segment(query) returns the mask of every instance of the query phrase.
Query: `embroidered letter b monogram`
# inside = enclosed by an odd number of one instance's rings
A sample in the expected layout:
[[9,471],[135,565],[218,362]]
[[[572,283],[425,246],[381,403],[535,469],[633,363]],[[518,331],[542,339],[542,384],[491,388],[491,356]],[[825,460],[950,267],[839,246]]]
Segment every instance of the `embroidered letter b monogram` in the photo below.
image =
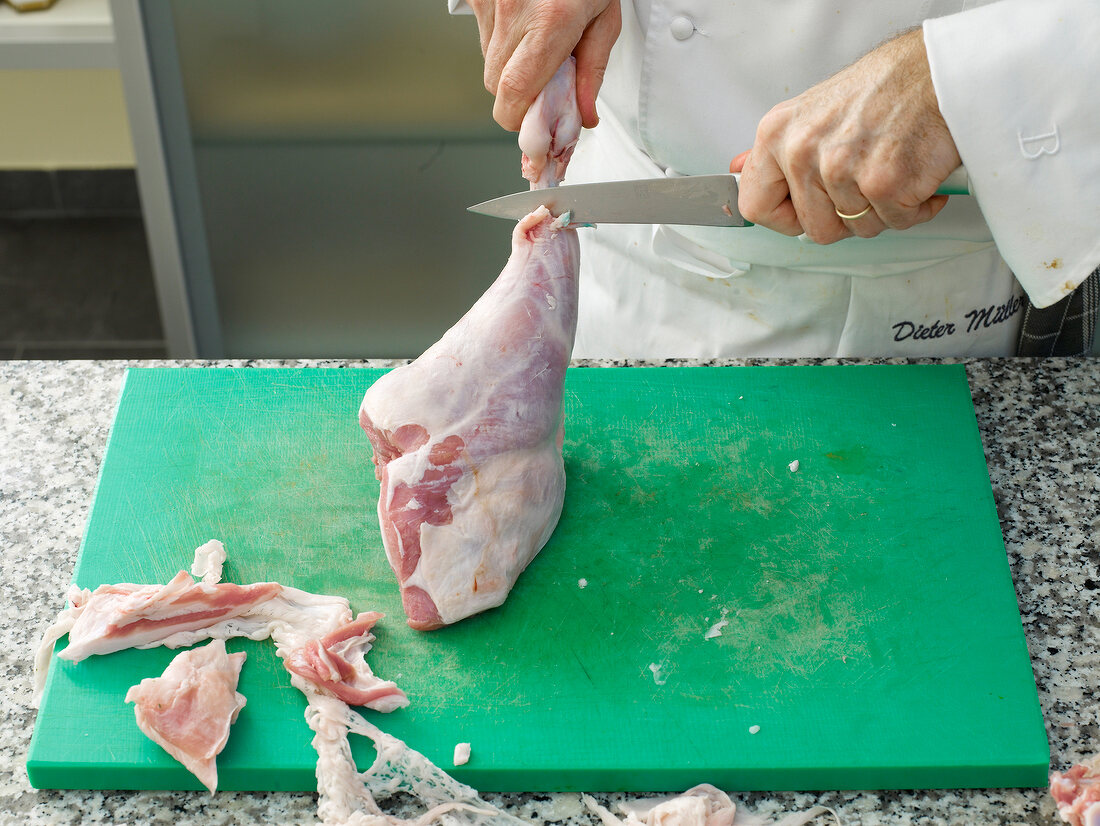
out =
[[1043,155],[1052,155],[1058,152],[1060,148],[1060,140],[1057,125],[1052,123],[1052,130],[1047,133],[1035,135],[1025,136],[1022,131],[1018,131],[1018,139],[1021,152],[1026,159],[1033,160]]

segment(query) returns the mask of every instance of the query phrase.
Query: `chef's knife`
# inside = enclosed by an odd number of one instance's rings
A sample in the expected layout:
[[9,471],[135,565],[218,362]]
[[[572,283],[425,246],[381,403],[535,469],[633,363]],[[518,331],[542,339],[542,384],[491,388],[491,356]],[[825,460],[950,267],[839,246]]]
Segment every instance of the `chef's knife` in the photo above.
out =
[[[469,206],[468,211],[517,221],[543,204],[555,215],[570,213],[570,225],[611,223],[652,224],[673,224],[738,227],[751,226],[738,212],[737,202],[739,174],[720,174],[579,184],[519,192]],[[960,166],[937,189],[938,194],[970,194],[967,170]]]

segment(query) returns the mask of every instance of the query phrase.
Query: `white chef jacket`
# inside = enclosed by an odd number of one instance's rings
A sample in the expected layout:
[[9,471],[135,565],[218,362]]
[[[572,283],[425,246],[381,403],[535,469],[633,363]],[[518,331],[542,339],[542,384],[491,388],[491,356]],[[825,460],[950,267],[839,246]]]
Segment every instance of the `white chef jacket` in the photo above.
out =
[[623,3],[623,31],[613,51],[598,103],[601,124],[583,134],[567,173],[567,183],[726,171],[731,157],[751,146],[758,120],[776,103],[791,98],[857,59],[879,42],[923,21],[936,95],[971,178],[972,196],[954,196],[936,219],[908,230],[821,246],[764,229],[613,225],[582,230],[580,318],[574,356],[637,358],[736,356],[1006,355],[1014,352],[1025,290],[1037,306],[1047,306],[1072,291],[1100,261],[1100,105],[1089,90],[1100,75],[1100,18],[1094,0],[1004,0],[986,5],[968,0],[880,0],[876,2],[804,0],[636,0]]

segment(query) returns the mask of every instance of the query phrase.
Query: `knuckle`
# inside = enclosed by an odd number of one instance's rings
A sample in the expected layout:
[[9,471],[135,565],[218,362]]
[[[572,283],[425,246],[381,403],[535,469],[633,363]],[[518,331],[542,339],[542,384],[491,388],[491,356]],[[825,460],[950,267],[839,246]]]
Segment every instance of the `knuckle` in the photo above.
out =
[[851,231],[843,228],[822,226],[819,226],[812,229],[807,228],[806,233],[809,238],[819,245],[828,245],[840,240],[851,235]]
[[868,176],[859,182],[860,188],[872,202],[897,202],[906,178],[902,171],[892,166],[882,166],[875,170],[874,174]]
[[554,31],[565,28],[575,28],[578,21],[576,13],[570,5],[557,2],[544,2],[537,5],[533,17],[533,27],[544,28]]
[[522,98],[526,93],[529,86],[529,79],[526,72],[510,63],[501,71],[496,92],[498,98],[502,97],[509,100]]
[[798,175],[805,175],[811,172],[815,163],[819,163],[817,137],[811,132],[804,129],[792,129],[787,132],[785,139],[785,153],[788,164],[792,172]]
[[779,139],[786,128],[788,119],[785,113],[783,103],[773,107],[762,117],[758,123],[756,135],[758,140],[770,143]]
[[881,218],[885,227],[896,230],[904,230],[912,227],[919,223],[915,215],[904,213],[893,213]]
[[821,153],[819,164],[819,170],[822,181],[828,186],[837,186],[850,182],[854,176],[854,155],[848,147],[831,147]]

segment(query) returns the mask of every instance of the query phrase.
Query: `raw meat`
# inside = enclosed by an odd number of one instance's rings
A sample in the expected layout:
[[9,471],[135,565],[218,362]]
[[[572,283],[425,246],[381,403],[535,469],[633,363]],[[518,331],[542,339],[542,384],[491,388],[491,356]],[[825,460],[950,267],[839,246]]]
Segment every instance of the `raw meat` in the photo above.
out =
[[736,806],[725,793],[713,786],[704,784],[693,788],[676,797],[644,801],[626,807],[627,824],[646,824],[650,826],[732,826],[736,812]]
[[[373,638],[368,632],[382,615],[370,611],[353,621],[347,601],[338,597],[315,595],[284,586],[278,595],[257,605],[250,613],[181,633],[165,625],[166,636],[158,641],[145,641],[142,645],[187,645],[210,636],[216,640],[208,647],[180,655],[166,671],[163,681],[184,656],[195,655],[218,644],[224,654],[223,636],[247,636],[254,639],[272,638],[289,669],[292,684],[307,698],[306,721],[316,734],[312,742],[317,753],[318,811],[324,826],[425,826],[443,818],[451,826],[530,826],[483,801],[475,790],[454,780],[416,751],[365,720],[331,689],[333,682],[316,663],[327,660],[339,682],[361,687],[375,678],[362,658]],[[41,687],[54,644],[80,618],[83,608],[74,606],[60,612],[58,621],[46,632],[36,660],[36,689]],[[408,821],[383,813],[374,800],[401,793],[410,794],[429,808],[424,814]],[[225,557],[220,542],[211,554],[211,542],[198,550],[192,571],[210,585],[216,584]],[[376,749],[376,760],[367,770],[360,773],[352,757],[348,735],[353,733],[370,738]],[[379,699],[391,709],[408,702],[391,682],[392,690]],[[129,691],[126,699],[137,699],[148,679]],[[157,586],[111,586],[127,593]],[[300,661],[315,665],[296,670],[289,665]],[[297,671],[316,672],[307,677]]]
[[1065,773],[1053,772],[1050,778],[1050,792],[1058,807],[1058,811],[1062,820],[1074,826],[1100,826],[1100,757],[1095,757],[1083,763],[1075,765]]
[[558,70],[552,79],[532,104],[522,122],[517,141],[522,152],[521,167],[523,177],[531,183],[531,190],[557,186],[565,177],[566,169],[580,134],[581,119],[576,100],[575,61],[571,56]]
[[241,669],[246,658],[244,653],[227,654],[224,641],[217,639],[202,647],[182,652],[173,659],[160,678],[145,678],[126,693],[125,702],[134,702],[137,724],[141,730],[187,768],[212,794],[217,788],[216,756],[225,748],[231,726],[246,703],[245,697],[236,690]]
[[284,667],[351,705],[369,707],[382,712],[388,712],[407,705],[408,701],[403,692],[392,682],[381,680],[374,675],[364,659],[374,639],[370,631],[383,615],[377,612],[361,613],[356,620],[345,624],[319,639],[310,640],[287,654],[284,659]]
[[726,793],[709,784],[701,784],[677,796],[638,800],[618,805],[626,817],[620,819],[588,795],[582,795],[582,800],[587,808],[599,817],[604,826],[803,826],[824,814],[830,814],[836,826],[840,826],[839,816],[832,809],[819,805],[802,812],[791,813],[775,823],[762,817],[739,810]]
[[[518,577],[554,532],[564,500],[563,429],[563,383],[576,331],[579,254],[576,233],[542,207],[520,221],[513,234],[511,257],[498,279],[456,325],[414,362],[384,375],[366,392],[358,417],[372,444],[376,474],[381,483],[378,511],[385,552],[398,580],[409,625],[426,631],[502,604]],[[529,110],[520,133],[524,174],[537,189],[560,181],[581,127],[576,105],[574,61],[570,57]]]
[[464,742],[456,744],[453,756],[453,762],[455,766],[459,766],[464,765],[469,762],[471,755],[471,744]]
[[58,656],[63,659],[77,662],[91,655],[109,653],[127,648],[157,645],[170,634],[206,628],[219,622],[246,614],[279,594],[283,587],[275,583],[260,583],[244,586],[227,583],[196,582],[188,573],[181,571],[166,585],[138,585],[132,584],[104,585],[91,592],[79,589],[70,590],[69,599],[78,615],[69,631],[69,644]]
[[166,586],[129,584],[103,585],[93,591],[73,587],[68,595],[72,606],[60,612],[58,619],[45,633],[36,658],[36,692],[42,691],[54,643],[68,632],[70,644],[57,655],[75,662],[94,654],[105,654],[133,647],[186,647],[209,638],[245,637],[256,640],[273,638],[288,670],[298,669],[306,679],[317,679],[319,690],[342,694],[349,700],[384,712],[405,706],[409,702],[399,687],[374,675],[364,659],[374,638],[369,631],[383,615],[367,611],[354,620],[347,600],[339,596],[313,594],[273,582],[241,586],[217,582],[225,556],[221,543],[213,541],[197,549],[193,570],[204,577],[198,584],[182,570]]

